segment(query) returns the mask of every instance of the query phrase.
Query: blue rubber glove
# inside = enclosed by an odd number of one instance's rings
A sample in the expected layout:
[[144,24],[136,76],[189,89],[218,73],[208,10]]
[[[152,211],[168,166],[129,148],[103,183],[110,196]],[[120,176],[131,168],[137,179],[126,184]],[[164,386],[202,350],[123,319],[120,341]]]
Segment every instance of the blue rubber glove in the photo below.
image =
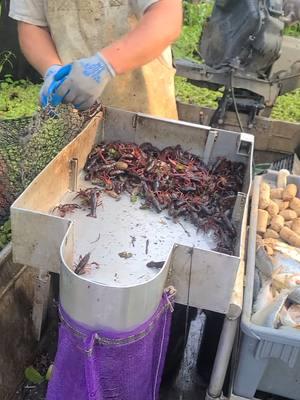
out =
[[40,101],[43,108],[46,107],[49,102],[48,99],[48,92],[49,88],[53,81],[54,75],[63,67],[60,65],[56,65],[56,64],[49,67],[44,76],[44,82],[40,91]]
[[56,73],[52,82],[48,90],[48,99],[53,106],[56,106],[61,103],[71,103],[77,108],[81,110],[85,110],[92,106],[101,95],[105,87],[110,80],[115,77],[115,72],[111,65],[108,63],[100,53],[96,53],[94,56],[87,58],[77,60],[70,64],[64,66]]

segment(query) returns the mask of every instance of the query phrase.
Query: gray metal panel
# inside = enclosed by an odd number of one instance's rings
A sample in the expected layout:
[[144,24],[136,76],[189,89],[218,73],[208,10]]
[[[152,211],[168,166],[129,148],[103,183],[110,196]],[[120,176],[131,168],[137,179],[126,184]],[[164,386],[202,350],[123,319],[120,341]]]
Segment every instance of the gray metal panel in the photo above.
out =
[[172,255],[170,282],[177,290],[176,302],[221,313],[228,313],[232,292],[228,290],[229,287],[233,288],[240,261],[238,257],[234,257],[211,251],[207,251],[200,249],[176,245]]
[[121,331],[130,330],[150,318],[153,313],[158,306],[165,284],[168,273],[170,256],[164,266],[154,278],[141,284],[127,287],[123,287],[104,285],[91,281],[84,276],[77,276],[71,269],[70,261],[72,258],[73,249],[72,240],[68,240],[74,227],[70,227],[66,235],[61,247],[60,301],[63,308],[72,318],[81,323],[94,329],[107,328]]
[[165,147],[179,144],[186,150],[190,151],[200,156],[203,156],[204,149],[210,127],[197,125],[180,121],[156,118],[143,114],[136,114],[121,110],[110,108],[105,109],[104,131],[105,133],[105,139],[109,137],[109,140],[116,140],[129,141],[141,144],[144,142],[149,142],[161,149]]
[[70,221],[40,213],[21,209],[11,208],[12,239],[13,253],[13,262],[19,263],[40,269],[45,272],[47,271],[59,273],[60,267],[60,259],[59,250]]

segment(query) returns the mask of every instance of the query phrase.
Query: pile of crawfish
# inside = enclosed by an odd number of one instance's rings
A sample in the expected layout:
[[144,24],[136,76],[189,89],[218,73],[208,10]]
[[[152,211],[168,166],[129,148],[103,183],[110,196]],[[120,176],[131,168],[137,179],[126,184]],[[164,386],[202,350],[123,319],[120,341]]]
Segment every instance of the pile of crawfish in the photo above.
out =
[[86,180],[91,181],[93,185],[102,186],[110,196],[117,198],[124,192],[128,192],[131,196],[132,201],[138,196],[144,200],[142,207],[155,209],[158,213],[166,209],[170,217],[176,221],[180,216],[200,229],[206,232],[213,230],[217,243],[216,250],[228,254],[233,254],[236,231],[231,219],[237,192],[241,191],[245,169],[244,164],[235,162],[220,158],[212,166],[206,166],[198,156],[182,150],[181,146],[169,147],[160,150],[149,143],[145,143],[139,146],[132,143],[113,142],[113,143],[95,145],[88,157],[84,168]]

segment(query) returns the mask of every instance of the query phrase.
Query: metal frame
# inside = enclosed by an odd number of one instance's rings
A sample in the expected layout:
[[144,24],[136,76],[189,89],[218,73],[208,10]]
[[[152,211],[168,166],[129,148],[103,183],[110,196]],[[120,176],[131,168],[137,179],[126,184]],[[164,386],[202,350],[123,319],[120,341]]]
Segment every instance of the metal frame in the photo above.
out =
[[[192,61],[179,59],[181,60],[176,60],[176,74],[190,80],[195,86],[205,87],[215,89],[223,86],[230,87],[231,71],[230,69],[224,69],[216,70],[204,64],[202,64]],[[282,86],[279,79],[269,80],[258,79],[254,74],[244,74],[237,71],[234,74],[234,88],[247,90],[255,93],[263,97],[267,106],[271,106],[273,105],[281,90]],[[292,78],[288,77],[286,79],[289,83]]]

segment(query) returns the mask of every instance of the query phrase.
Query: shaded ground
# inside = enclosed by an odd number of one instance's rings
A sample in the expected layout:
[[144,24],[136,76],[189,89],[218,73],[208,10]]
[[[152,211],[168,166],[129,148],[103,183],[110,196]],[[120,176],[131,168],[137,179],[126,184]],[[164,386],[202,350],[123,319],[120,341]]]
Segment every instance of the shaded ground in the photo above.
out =
[[[33,366],[42,376],[46,376],[47,371],[49,367],[53,362],[55,357],[57,346],[58,320],[57,311],[57,307],[54,301],[50,307],[49,306],[48,322],[45,323],[47,327],[42,339],[39,344],[39,348],[37,350],[37,355],[35,360]],[[40,384],[33,384],[25,379],[17,390],[15,395],[12,400],[44,400],[46,396],[47,386],[47,382],[45,381]]]

